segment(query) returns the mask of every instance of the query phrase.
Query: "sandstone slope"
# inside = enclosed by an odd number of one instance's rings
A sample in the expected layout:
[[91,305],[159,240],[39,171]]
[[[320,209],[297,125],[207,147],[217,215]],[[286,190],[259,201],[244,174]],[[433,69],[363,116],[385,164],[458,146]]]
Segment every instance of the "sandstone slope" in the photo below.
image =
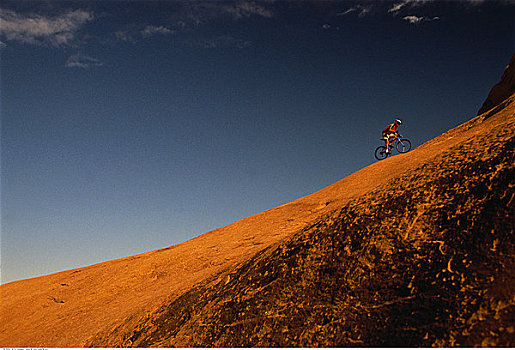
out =
[[108,332],[100,332],[84,344],[89,346],[186,347],[273,347],[394,346],[399,347],[500,346],[515,346],[515,242],[513,238],[515,210],[515,94],[506,103],[505,108],[494,115],[484,114],[446,133],[409,154],[388,159],[374,166],[397,167],[405,170],[367,192],[339,204],[338,208],[317,219],[304,228],[259,252],[249,259],[206,280],[178,298],[171,298],[153,312],[127,319]]
[[[513,310],[513,282],[508,273],[513,273],[513,147],[515,104],[513,94],[497,112],[481,115],[409,152],[373,164],[316,193],[207,233],[182,244],[135,256],[0,286],[0,347],[34,347],[218,345],[229,346],[248,345],[285,345],[380,344],[379,336],[402,340],[394,334],[402,334],[416,339],[405,344],[455,344],[459,336],[441,333],[451,325],[449,317],[459,317],[463,330],[477,336],[472,326],[493,318],[504,330],[496,330],[492,341],[506,343],[501,333],[513,334],[513,318],[507,323],[504,310]],[[429,310],[435,306],[430,302],[442,294],[449,296],[432,316],[421,315],[428,334],[412,331],[409,319],[397,319],[389,329],[388,307],[405,305],[407,309],[397,309],[399,316],[413,311],[410,307],[421,302]],[[473,304],[460,314],[444,311],[456,303]],[[465,256],[468,248],[486,252],[473,260]],[[439,324],[441,337],[432,335],[434,322]],[[378,328],[386,330],[373,336],[366,330]],[[431,291],[421,296],[413,293],[422,289]],[[473,234],[472,243],[465,243],[469,234]],[[303,323],[305,319],[315,319],[315,323]],[[473,296],[464,293],[471,287]],[[418,314],[412,314],[412,319],[419,320]],[[376,339],[372,344],[363,339]],[[456,294],[466,296],[454,300]],[[482,334],[477,341],[486,341]],[[397,333],[403,327],[409,331]]]
[[313,222],[319,217],[372,190],[383,182],[393,178],[435,154],[425,146],[408,154],[394,157],[385,162],[375,163],[314,194],[239,221],[233,224],[207,233],[184,243],[152,252],[42,277],[9,283],[0,287],[0,345],[12,347],[57,347],[80,346],[87,337],[100,331],[110,329],[126,318],[151,312],[166,299],[179,296],[207,278],[231,268],[247,259],[254,254],[281,240]]

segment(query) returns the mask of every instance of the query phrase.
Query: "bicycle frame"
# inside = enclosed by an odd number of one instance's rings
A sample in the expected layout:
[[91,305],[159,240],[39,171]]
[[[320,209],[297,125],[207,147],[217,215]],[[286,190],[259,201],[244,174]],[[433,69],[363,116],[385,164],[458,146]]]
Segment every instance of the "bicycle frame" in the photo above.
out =
[[[389,143],[389,149],[391,150],[395,148],[397,144],[397,143],[401,142],[400,139],[400,137],[395,137],[395,138],[390,140]],[[385,138],[382,139],[385,143],[386,146],[386,140]]]
[[385,142],[385,146],[379,146],[374,153],[377,160],[386,159],[388,156],[392,154],[395,148],[400,153],[405,153],[411,150],[411,143],[408,139],[404,139],[402,135],[398,135],[397,137],[393,138],[389,141],[388,148],[388,152],[386,152],[386,138],[380,139]]

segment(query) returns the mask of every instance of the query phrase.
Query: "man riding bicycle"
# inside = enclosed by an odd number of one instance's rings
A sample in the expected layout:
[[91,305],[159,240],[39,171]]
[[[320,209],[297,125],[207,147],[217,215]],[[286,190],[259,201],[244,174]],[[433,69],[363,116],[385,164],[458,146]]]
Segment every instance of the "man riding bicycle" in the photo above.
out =
[[401,124],[401,120],[397,119],[393,122],[395,123],[390,124],[383,129],[382,134],[384,140],[385,138],[386,146],[386,153],[390,153],[389,145],[390,141],[391,138],[392,142],[399,134],[397,130],[397,129]]

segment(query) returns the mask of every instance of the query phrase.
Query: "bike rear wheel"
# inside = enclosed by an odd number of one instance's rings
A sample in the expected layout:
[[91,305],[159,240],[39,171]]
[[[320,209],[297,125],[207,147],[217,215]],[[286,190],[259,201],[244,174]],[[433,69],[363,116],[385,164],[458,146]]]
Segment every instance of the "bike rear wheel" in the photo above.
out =
[[411,142],[407,139],[400,139],[396,146],[398,152],[401,153],[405,153],[411,150]]
[[386,147],[384,146],[379,146],[375,151],[375,157],[377,160],[381,160],[387,158],[389,154],[386,151]]

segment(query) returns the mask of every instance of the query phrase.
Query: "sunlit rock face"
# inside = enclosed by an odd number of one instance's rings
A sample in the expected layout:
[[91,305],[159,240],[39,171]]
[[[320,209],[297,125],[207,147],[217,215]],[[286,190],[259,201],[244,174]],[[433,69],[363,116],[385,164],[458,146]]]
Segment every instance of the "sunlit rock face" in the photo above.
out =
[[400,347],[515,346],[515,326],[513,317],[515,309],[514,211],[515,199],[515,98],[513,94],[497,114],[479,116],[408,153],[381,162],[416,164],[388,181],[377,183],[375,188],[308,223],[304,228],[249,257],[236,266],[212,276],[177,298],[171,298],[153,313],[141,317],[136,321],[128,319],[113,330],[99,334],[85,342],[86,346],[163,347],[304,347],[391,346]]

